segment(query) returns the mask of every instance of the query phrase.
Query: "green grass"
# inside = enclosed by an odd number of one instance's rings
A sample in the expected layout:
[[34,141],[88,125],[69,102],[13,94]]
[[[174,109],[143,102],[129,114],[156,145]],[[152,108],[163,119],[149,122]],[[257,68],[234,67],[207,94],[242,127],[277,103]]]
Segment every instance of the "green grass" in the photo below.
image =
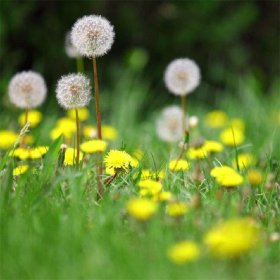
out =
[[[0,194],[1,256],[0,275],[1,279],[244,279],[278,279],[280,272],[279,241],[269,242],[269,236],[274,232],[280,232],[279,210],[279,186],[268,190],[262,185],[254,189],[255,196],[244,197],[247,184],[228,193],[219,199],[216,194],[220,188],[209,175],[209,170],[218,161],[229,165],[234,157],[234,150],[228,148],[216,158],[206,160],[203,166],[206,179],[199,188],[201,195],[201,207],[190,211],[179,223],[167,217],[163,205],[151,220],[143,224],[135,221],[126,214],[125,206],[129,198],[137,196],[135,170],[126,175],[121,175],[106,190],[103,200],[96,203],[95,158],[91,157],[80,171],[74,167],[61,168],[57,164],[58,152],[62,139],[52,142],[48,139],[48,132],[55,122],[57,109],[52,109],[54,114],[48,114],[48,108],[56,108],[56,104],[52,101],[44,111],[44,122],[33,132],[39,143],[50,144],[50,151],[42,161],[37,161],[35,175],[31,170],[14,180],[11,171],[16,162],[1,153]],[[112,91],[105,92],[102,101],[105,122],[115,125],[120,133],[118,139],[109,145],[112,149],[124,146],[129,153],[140,147],[145,153],[139,168],[165,169],[168,163],[170,147],[156,138],[154,125],[158,110],[146,112],[143,107],[148,103],[148,86],[125,77]],[[259,159],[263,159],[265,163],[263,169],[264,174],[274,173],[279,184],[280,129],[273,120],[273,112],[279,109],[279,98],[272,94],[266,98],[255,95],[253,88],[248,88],[244,80],[234,96],[222,96],[216,107],[226,110],[231,117],[242,117],[246,123],[246,142],[238,150],[252,153]],[[219,221],[231,217],[248,215],[254,217],[262,227],[262,245],[237,260],[219,260],[212,258],[203,248],[201,257],[198,261],[178,266],[169,261],[166,255],[167,249],[177,241],[188,239],[196,241],[203,246],[202,240],[205,232]],[[183,174],[175,174],[169,173],[163,183],[166,190],[172,191],[177,198],[190,203],[198,188],[191,179],[191,170]],[[197,114],[201,120],[196,135],[218,140],[218,132],[205,126],[203,119],[208,109],[205,104],[193,101],[190,96],[189,107],[191,114]],[[9,127],[16,129],[15,113],[5,110],[0,113],[1,129]],[[171,150],[174,157],[179,151],[175,145]]]

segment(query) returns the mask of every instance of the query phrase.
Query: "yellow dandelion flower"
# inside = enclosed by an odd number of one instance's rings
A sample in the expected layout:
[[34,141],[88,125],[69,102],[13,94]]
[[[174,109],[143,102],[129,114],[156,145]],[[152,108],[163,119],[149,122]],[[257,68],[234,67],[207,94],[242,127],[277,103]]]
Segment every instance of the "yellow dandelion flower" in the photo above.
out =
[[230,120],[228,126],[231,128],[243,131],[245,130],[245,124],[244,120],[243,120],[239,118],[234,118]]
[[150,179],[155,179],[153,180],[160,178],[160,179],[164,179],[165,177],[165,172],[163,170],[157,171],[155,171],[147,169],[143,169],[141,172],[141,176],[140,178],[141,180]]
[[224,222],[214,227],[209,231],[206,234],[204,238],[204,242],[208,247],[210,251],[215,257],[222,258],[231,258],[238,257],[245,253],[254,248],[259,238],[260,232],[259,228],[257,224],[253,219],[247,217],[245,218],[235,218]]
[[237,162],[238,160],[238,165],[240,169],[244,169],[255,163],[255,157],[253,155],[246,153],[241,153],[243,154],[238,154],[237,158],[238,158],[236,162],[236,158],[233,162],[233,167],[237,169]]
[[220,139],[225,145],[232,146],[238,145],[242,144],[245,140],[245,137],[243,131],[239,129],[228,128],[224,130],[223,130],[220,135]]
[[12,131],[6,130],[0,130],[0,149],[7,149],[11,147],[16,141],[19,135],[16,133]]
[[[31,110],[29,111],[28,112],[28,122],[30,123],[30,127],[33,128],[37,126],[42,120],[42,113],[39,111],[35,110]],[[22,128],[25,124],[25,113],[23,113],[19,116],[18,121],[19,124]]]
[[178,265],[181,265],[185,263],[197,260],[200,254],[200,250],[198,245],[194,242],[185,240],[187,241],[182,241],[174,245],[169,248],[167,253],[168,257],[170,260]]
[[41,158],[48,152],[49,148],[48,146],[39,146],[29,150],[29,158],[32,159],[37,159]]
[[169,169],[172,171],[181,171],[188,170],[190,167],[190,165],[186,160],[182,159],[174,159],[176,160],[171,160],[169,164]]
[[216,110],[209,112],[206,116],[206,123],[209,127],[214,128],[218,128],[223,127],[227,124],[228,120],[228,117],[226,113],[220,110]]
[[189,207],[186,204],[186,203],[178,201],[179,202],[173,202],[169,203],[166,207],[166,213],[170,216],[175,217],[179,217],[184,215],[189,211]]
[[115,170],[113,171],[119,170],[128,171],[132,158],[129,154],[124,151],[116,150],[110,150],[107,155],[106,155],[104,160],[106,167],[107,168]]
[[50,135],[51,139],[54,140],[60,137],[60,136],[64,136],[66,139],[70,139],[72,137],[73,133],[73,131],[70,131],[70,130],[59,127],[55,127],[55,128],[51,130]]
[[264,180],[264,176],[263,176],[262,172],[256,169],[252,169],[248,171],[247,176],[249,182],[252,186],[256,186],[260,185],[263,181]]
[[25,148],[17,148],[15,149],[9,153],[9,156],[14,157],[16,157],[22,160],[25,160],[29,158],[29,150]]
[[126,207],[128,214],[134,218],[141,221],[145,221],[147,220],[157,212],[158,206],[156,203],[156,202],[146,199],[140,198],[136,198],[129,200]]
[[171,192],[167,191],[162,191],[160,192],[153,197],[155,199],[153,200],[160,201],[169,201],[171,200],[173,196]]
[[[72,165],[76,164],[76,156],[77,152],[76,149],[72,148],[66,148],[64,160],[64,165]],[[79,157],[79,162],[81,162],[83,158],[83,154],[81,151]]]
[[25,144],[29,144],[30,145],[34,143],[34,139],[32,135],[28,134],[23,137],[23,141]]
[[211,140],[206,140],[203,146],[204,149],[209,153],[215,153],[222,152],[224,150],[224,146],[219,142]]
[[206,147],[202,146],[197,148],[193,147],[190,147],[187,152],[186,154],[189,159],[203,159],[207,157],[208,155],[208,151],[204,148]]
[[87,138],[93,138],[97,137],[97,130],[94,126],[90,125],[85,125],[83,129],[83,135]]
[[114,127],[107,125],[103,125],[102,128],[102,136],[104,139],[111,140],[115,140],[117,138],[117,134],[118,134],[116,129]]
[[234,187],[239,185],[243,183],[244,180],[243,177],[232,168],[227,166],[222,166],[220,167],[216,167],[211,170],[210,173],[211,176],[214,177],[217,183],[224,187]]
[[82,143],[81,145],[81,149],[83,152],[93,154],[91,153],[101,152],[105,151],[108,145],[108,143],[106,141],[97,139],[93,139],[95,140],[90,140]]
[[20,165],[13,169],[13,176],[18,176],[25,173],[29,168],[29,166],[27,165]]
[[138,183],[139,188],[140,186],[141,192],[140,190],[140,195],[144,196],[145,195],[154,195],[159,193],[162,189],[162,184],[159,182],[151,179],[148,179],[144,180],[140,180]]
[[[88,119],[89,117],[89,110],[87,108],[83,107],[82,108],[78,108],[78,112],[79,120],[83,122],[84,121]],[[67,115],[70,119],[75,120],[76,120],[76,116],[75,109],[71,109],[67,111]]]

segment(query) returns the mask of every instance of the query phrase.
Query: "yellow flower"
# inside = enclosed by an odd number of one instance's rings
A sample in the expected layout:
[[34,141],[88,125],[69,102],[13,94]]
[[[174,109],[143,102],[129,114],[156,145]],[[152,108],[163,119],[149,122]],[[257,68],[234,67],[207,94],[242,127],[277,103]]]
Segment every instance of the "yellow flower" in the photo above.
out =
[[30,167],[27,165],[21,165],[13,169],[13,176],[18,176],[25,173],[28,169]]
[[129,215],[130,215],[134,218],[141,221],[145,221],[149,219],[151,216],[155,214],[158,208],[157,204],[153,201],[146,199],[140,198],[136,198],[129,201],[128,202],[126,208]]
[[[64,161],[64,165],[72,165],[76,164],[76,157],[77,153],[76,149],[72,148],[66,148]],[[81,151],[79,157],[79,162],[81,162],[83,158],[83,154]]]
[[180,160],[174,159],[176,160],[171,160],[169,164],[169,169],[172,171],[181,171],[188,170],[190,167],[189,163],[186,160],[182,159],[178,159]]
[[16,133],[12,131],[6,130],[0,130],[0,149],[7,149],[11,147],[16,141],[19,135]]
[[93,138],[97,137],[97,132],[96,128],[91,125],[85,125],[83,129],[83,135],[87,138]]
[[[35,127],[41,122],[42,118],[42,113],[36,110],[30,110],[32,111],[28,111],[28,122],[30,122],[30,127],[33,128]],[[18,121],[19,124],[22,128],[25,124],[25,113],[23,113],[19,116]]]
[[[80,121],[84,121],[88,119],[89,117],[89,111],[88,109],[83,107],[84,108],[78,108],[78,116]],[[76,116],[75,109],[71,109],[67,111],[67,116],[71,119],[76,120]]]
[[232,168],[227,166],[219,166],[221,167],[216,167],[211,170],[210,175],[215,178],[216,182],[222,186],[227,187],[232,187],[237,186],[243,183],[244,180],[243,177]]
[[176,217],[182,216],[188,212],[189,211],[189,207],[183,202],[177,201],[179,202],[173,202],[169,203],[166,207],[166,212],[169,216]]
[[209,153],[217,153],[223,151],[224,147],[223,146],[220,142],[210,140],[206,140],[203,146],[204,149]]
[[164,191],[160,192],[153,197],[155,199],[153,200],[160,201],[170,201],[172,198],[172,193],[168,191]]
[[260,185],[263,181],[264,178],[262,172],[258,171],[260,170],[254,169],[252,169],[248,171],[247,176],[249,182],[252,186],[256,186]]
[[206,115],[206,123],[209,127],[214,128],[218,128],[222,127],[226,125],[228,121],[228,117],[225,112],[219,110],[215,110],[210,112]]
[[[255,163],[255,159],[253,155],[246,153],[242,153],[244,154],[238,154],[238,165],[240,169],[244,169],[251,165]],[[237,163],[236,158],[233,162],[233,167],[237,169]]]
[[47,146],[39,146],[29,150],[29,158],[32,159],[38,159],[43,157],[48,151],[49,147]]
[[206,234],[204,238],[204,242],[208,247],[211,253],[215,256],[219,258],[231,258],[238,257],[245,253],[251,249],[255,246],[259,238],[260,231],[258,226],[254,220],[248,217],[246,218],[237,218],[226,221],[214,227]]
[[116,150],[110,150],[106,156],[105,157],[104,161],[107,169],[107,168],[112,169],[115,171],[119,169],[124,171],[128,171],[132,158],[129,154],[124,151]]
[[167,253],[168,256],[171,261],[179,265],[181,265],[185,263],[197,260],[200,254],[200,250],[198,245],[194,242],[190,241],[182,241],[170,247]]
[[231,146],[239,145],[241,144],[245,141],[245,137],[243,131],[239,129],[227,128],[221,132],[220,137],[221,141],[226,145]]
[[242,119],[238,118],[234,118],[232,119],[231,119],[228,125],[231,128],[243,131],[245,130],[245,123]]
[[86,153],[90,153],[102,152],[106,150],[108,143],[105,141],[104,140],[94,139],[95,140],[90,140],[82,143],[81,146],[81,150]]
[[102,128],[102,136],[104,139],[111,140],[115,140],[117,137],[117,131],[114,127],[107,125],[103,125]]
[[138,160],[141,161],[143,159],[144,153],[141,149],[137,149],[133,151],[132,156]]
[[147,169],[143,169],[141,172],[141,178],[140,178],[141,180],[150,179],[159,179],[157,178],[164,179],[165,177],[165,172],[162,170],[158,172],[159,171],[155,171]]
[[207,157],[208,155],[208,151],[204,148],[206,147],[202,146],[197,148],[193,147],[190,147],[187,152],[187,157],[190,159],[203,159]]
[[16,157],[22,160],[25,160],[29,158],[29,150],[25,148],[17,148],[15,149],[9,153],[9,156]]
[[140,189],[140,194],[141,196],[150,195],[154,195],[159,193],[162,189],[162,184],[159,182],[151,179],[147,179],[145,180],[141,180],[138,182],[138,186],[139,186],[141,190]]
[[75,121],[69,118],[61,118],[57,121],[56,126],[53,130],[52,130],[50,135],[53,140],[58,138],[58,137],[62,135],[66,138],[71,138],[72,136],[76,131],[76,125]]

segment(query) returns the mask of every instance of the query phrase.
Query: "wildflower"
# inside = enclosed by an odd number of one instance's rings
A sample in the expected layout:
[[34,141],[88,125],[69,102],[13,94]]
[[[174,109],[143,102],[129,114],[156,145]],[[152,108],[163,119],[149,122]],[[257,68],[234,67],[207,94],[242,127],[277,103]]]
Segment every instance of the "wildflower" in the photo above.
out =
[[164,79],[166,86],[171,93],[182,96],[186,95],[193,91],[199,84],[200,80],[200,72],[199,68],[196,63],[192,60],[187,58],[179,58],[181,59],[176,59],[171,62],[167,67],[164,75]]
[[42,76],[38,73],[31,71],[24,71],[15,75],[11,80],[9,84],[9,89],[8,89],[10,100],[16,107],[24,109],[29,109],[37,107],[41,105],[44,101],[46,97],[47,91],[46,85],[44,80]]
[[188,170],[190,167],[189,163],[186,160],[182,159],[174,159],[176,160],[171,160],[169,164],[169,169],[172,171],[181,171]]
[[213,227],[210,231],[207,232],[204,238],[204,242],[208,247],[210,251],[215,257],[222,258],[231,258],[238,257],[255,247],[258,240],[260,232],[257,223],[252,219],[248,217],[243,218],[237,218],[231,219]]
[[147,169],[143,169],[142,171],[141,169],[141,175],[140,179],[142,180],[151,179],[155,179],[153,180],[160,178],[160,179],[164,179],[165,177],[165,172],[163,170],[159,171],[159,172]]
[[14,145],[19,135],[16,133],[12,131],[6,130],[0,130],[0,149],[7,149]]
[[221,167],[216,167],[211,170],[210,175],[215,178],[216,182],[221,185],[225,187],[234,187],[239,185],[243,183],[244,180],[243,177],[232,168],[228,166],[219,166]]
[[183,126],[182,120],[183,116],[183,112],[180,107],[176,106],[169,106],[164,109],[161,114],[157,121],[156,126],[156,130],[159,138],[164,141],[169,142],[175,142],[180,140],[183,136],[182,126]]
[[196,116],[190,116],[188,119],[188,125],[190,128],[194,128],[197,127],[197,126],[199,122],[199,118]]
[[147,195],[154,195],[159,193],[162,189],[162,184],[159,182],[151,179],[147,179],[145,180],[141,180],[138,182],[138,186],[139,186],[141,190],[140,191],[140,195],[144,196]]
[[97,137],[97,132],[96,128],[91,125],[85,125],[83,129],[83,135],[87,138],[93,138]]
[[170,247],[167,253],[168,257],[170,260],[178,265],[181,265],[185,263],[197,260],[200,254],[200,250],[198,245],[195,242],[191,241],[182,241]]
[[61,77],[57,84],[56,92],[56,96],[59,104],[65,109],[75,109],[81,107],[87,106],[91,98],[90,90],[91,92],[90,82],[88,78],[81,74],[70,74]]
[[224,148],[222,144],[219,142],[211,140],[206,140],[204,143],[203,148],[209,153],[217,153],[223,151]]
[[230,146],[234,146],[242,144],[244,142],[245,138],[243,131],[239,129],[227,128],[221,132],[220,137],[221,141],[226,145]]
[[[28,122],[30,123],[30,127],[33,128],[35,127],[41,122],[42,118],[42,113],[36,110],[30,110],[32,111],[28,111]],[[25,113],[23,113],[19,116],[18,121],[19,124],[22,128],[24,126],[26,121],[25,120]]]
[[48,146],[39,146],[29,150],[29,158],[32,159],[37,159],[41,158],[48,152],[49,148]]
[[261,171],[260,173],[260,171],[256,169],[252,169],[248,171],[247,176],[249,182],[252,186],[256,186],[260,185],[263,181],[264,177],[262,173]]
[[108,143],[105,141],[97,139],[92,140],[88,141],[82,143],[81,146],[81,150],[86,153],[90,153],[102,152],[106,150]]
[[65,51],[67,55],[71,58],[76,58],[80,56],[79,52],[78,51],[74,45],[72,44],[71,37],[71,33],[69,32],[67,32],[65,38]]
[[9,156],[16,157],[22,160],[25,160],[29,158],[29,150],[25,148],[17,148],[13,150],[9,153]]
[[130,155],[124,151],[116,150],[110,150],[106,156],[105,155],[104,163],[105,161],[106,168],[112,169],[116,172],[118,170],[122,170],[127,172],[130,166],[130,164],[132,159]]
[[[238,154],[236,162],[236,158],[233,162],[233,167],[237,169],[237,166],[239,167],[240,169],[244,169],[251,165],[255,163],[255,159],[253,155],[246,153],[241,153],[243,154]],[[237,160],[238,161],[238,164],[239,165],[237,165]]]
[[118,134],[116,129],[114,127],[107,125],[102,125],[101,129],[102,131],[102,135],[104,139],[111,140],[115,140],[117,138],[117,134]]
[[160,192],[154,196],[154,199],[160,201],[169,201],[171,200],[173,195],[172,194],[171,192],[167,191],[162,191]]
[[243,120],[239,118],[232,118],[234,119],[230,119],[228,126],[234,129],[240,130],[243,131],[245,130],[245,124]]
[[[64,165],[74,165],[76,162],[76,156],[77,152],[76,149],[72,148],[66,148],[64,159]],[[81,151],[79,154],[79,162],[81,162],[83,158],[83,154]]]
[[177,201],[179,202],[173,202],[169,203],[166,207],[166,212],[169,216],[174,217],[179,217],[184,215],[189,211],[189,207],[183,202]]
[[53,140],[56,139],[62,135],[66,138],[68,139],[72,139],[71,138],[76,131],[76,125],[75,121],[69,118],[60,118],[57,122],[55,128],[51,130],[51,131],[50,135]]
[[[88,119],[89,117],[89,110],[87,108],[81,107],[82,108],[77,108],[78,112],[79,118],[80,121],[84,121]],[[75,114],[75,110],[73,109],[71,109],[67,111],[67,115],[70,119],[75,120],[76,116]]]
[[134,218],[141,221],[145,221],[155,214],[158,208],[156,202],[147,199],[139,198],[136,198],[129,200],[126,207],[128,214]]
[[228,118],[227,114],[223,111],[219,110],[215,110],[210,112],[206,115],[206,122],[207,126],[211,127],[212,128],[219,128],[225,126],[228,122]]
[[27,165],[20,165],[13,169],[13,176],[18,176],[23,174],[26,173],[29,168],[29,166]]
[[115,34],[113,27],[108,20],[103,17],[94,15],[85,16],[77,20],[72,29],[71,34],[71,40],[73,44],[78,51],[82,56],[86,56],[90,58],[102,56],[110,50],[113,43]]
[[187,152],[187,154],[186,154],[189,159],[203,159],[207,157],[208,155],[208,151],[203,145],[199,147],[190,147]]

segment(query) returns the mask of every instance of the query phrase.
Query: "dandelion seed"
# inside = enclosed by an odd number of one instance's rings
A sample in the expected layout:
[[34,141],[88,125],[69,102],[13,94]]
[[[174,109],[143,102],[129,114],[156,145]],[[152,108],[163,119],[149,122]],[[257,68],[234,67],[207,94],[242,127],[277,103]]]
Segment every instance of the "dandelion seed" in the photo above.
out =
[[77,49],[73,44],[71,38],[71,32],[67,32],[65,38],[65,51],[67,55],[71,58],[77,58],[81,56]]

